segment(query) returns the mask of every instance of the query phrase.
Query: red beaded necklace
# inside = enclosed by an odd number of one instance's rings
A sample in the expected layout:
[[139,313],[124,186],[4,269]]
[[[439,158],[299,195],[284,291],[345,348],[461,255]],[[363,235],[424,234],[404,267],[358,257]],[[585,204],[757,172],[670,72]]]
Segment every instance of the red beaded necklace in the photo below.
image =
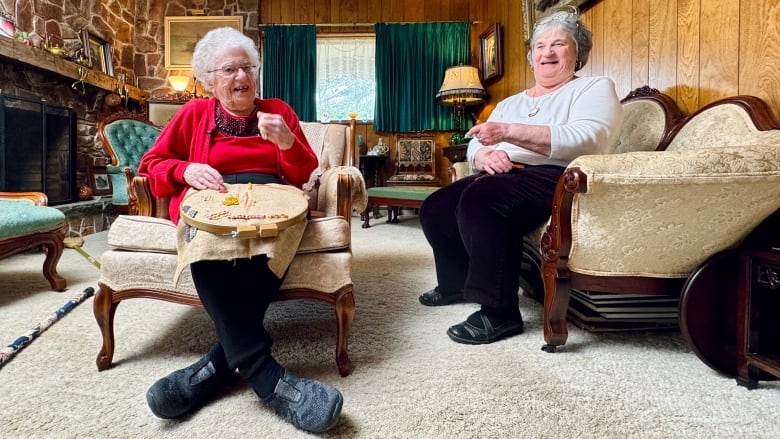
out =
[[242,137],[255,136],[259,135],[257,113],[253,110],[251,114],[247,116],[237,116],[233,115],[224,109],[221,104],[217,104],[215,111],[215,120],[217,128],[224,134],[230,136]]

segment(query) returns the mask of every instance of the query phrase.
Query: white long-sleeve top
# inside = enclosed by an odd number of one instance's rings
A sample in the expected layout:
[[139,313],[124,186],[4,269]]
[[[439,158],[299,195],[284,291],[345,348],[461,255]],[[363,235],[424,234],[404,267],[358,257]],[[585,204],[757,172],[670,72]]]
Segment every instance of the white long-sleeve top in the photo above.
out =
[[[623,115],[622,107],[616,93],[614,81],[605,77],[578,77],[551,93],[534,99],[528,95],[527,90],[509,97],[499,102],[488,118],[488,122],[519,123],[533,125],[548,125],[551,131],[551,153],[549,157],[507,142],[502,142],[488,147],[497,150],[503,150],[507,152],[511,161],[533,165],[542,165],[547,164],[565,167],[575,158],[581,155],[611,153],[611,149],[619,130]],[[475,152],[484,146],[474,137],[470,141],[467,153],[467,158],[473,167]],[[535,107],[539,108],[538,114],[529,117]]]

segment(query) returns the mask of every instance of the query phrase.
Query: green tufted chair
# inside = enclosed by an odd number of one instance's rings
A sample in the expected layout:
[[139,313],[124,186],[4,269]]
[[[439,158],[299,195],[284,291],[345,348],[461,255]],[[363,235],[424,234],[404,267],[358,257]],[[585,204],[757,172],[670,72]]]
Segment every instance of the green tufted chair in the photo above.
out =
[[137,172],[138,165],[143,154],[150,149],[161,132],[161,128],[146,120],[146,113],[139,113],[121,112],[98,123],[98,136],[105,150],[110,157],[111,162],[107,167],[107,173],[111,181],[113,189],[112,203],[116,212],[124,214],[129,213],[128,202],[128,186]]

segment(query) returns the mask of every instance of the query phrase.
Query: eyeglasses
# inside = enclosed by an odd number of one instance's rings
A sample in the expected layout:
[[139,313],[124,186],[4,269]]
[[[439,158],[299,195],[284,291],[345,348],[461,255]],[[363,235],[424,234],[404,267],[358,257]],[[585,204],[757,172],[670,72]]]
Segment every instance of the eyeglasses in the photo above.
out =
[[252,73],[256,66],[252,65],[245,65],[238,67],[230,66],[226,66],[221,68],[207,71],[210,73],[216,73],[222,77],[231,78],[235,77],[241,69],[245,74],[249,75]]

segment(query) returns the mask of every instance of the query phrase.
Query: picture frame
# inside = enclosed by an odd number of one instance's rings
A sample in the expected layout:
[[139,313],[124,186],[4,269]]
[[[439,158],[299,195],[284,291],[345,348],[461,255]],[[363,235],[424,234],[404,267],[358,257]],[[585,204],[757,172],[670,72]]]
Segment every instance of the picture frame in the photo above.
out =
[[172,101],[163,101],[149,100],[148,103],[149,107],[149,121],[160,127],[165,127],[168,123],[184,104],[184,102]]
[[243,32],[243,21],[241,16],[170,16],[164,18],[164,31],[165,43],[164,64],[166,70],[191,70],[191,60],[195,45],[199,39],[209,31],[221,27],[232,27]]
[[503,76],[503,60],[501,26],[499,23],[494,23],[479,36],[480,52],[480,72],[483,83],[488,83],[496,80]]
[[584,12],[598,2],[598,0],[522,0],[522,8],[524,28],[524,40],[527,46],[530,44],[530,39],[533,33],[534,26],[538,19],[551,13],[556,10],[569,6],[574,6],[578,8],[580,12]]
[[97,36],[88,32],[81,38],[85,38],[86,43],[84,46],[84,56],[86,57],[91,68],[98,70],[110,76],[114,75],[112,59],[112,51],[111,44]]
[[109,177],[105,166],[90,166],[88,173],[89,184],[93,191],[93,196],[105,196],[113,194],[113,189],[110,177]]

